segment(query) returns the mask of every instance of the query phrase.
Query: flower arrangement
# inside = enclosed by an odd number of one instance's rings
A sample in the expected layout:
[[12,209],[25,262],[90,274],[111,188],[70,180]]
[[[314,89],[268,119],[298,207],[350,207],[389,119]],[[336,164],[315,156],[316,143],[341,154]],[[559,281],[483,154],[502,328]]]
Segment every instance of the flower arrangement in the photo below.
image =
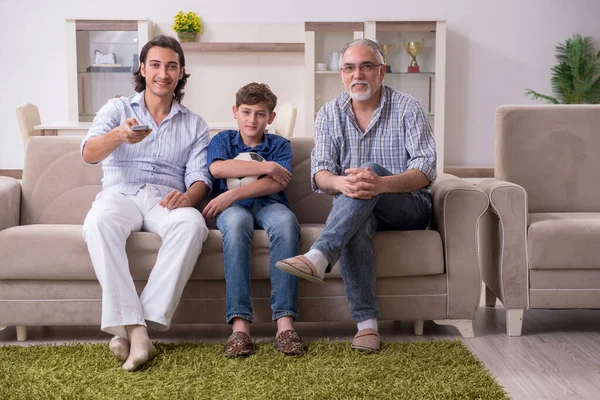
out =
[[203,29],[203,24],[199,16],[194,12],[188,12],[185,14],[181,10],[174,16],[174,23],[172,29],[176,32],[193,32],[202,33]]

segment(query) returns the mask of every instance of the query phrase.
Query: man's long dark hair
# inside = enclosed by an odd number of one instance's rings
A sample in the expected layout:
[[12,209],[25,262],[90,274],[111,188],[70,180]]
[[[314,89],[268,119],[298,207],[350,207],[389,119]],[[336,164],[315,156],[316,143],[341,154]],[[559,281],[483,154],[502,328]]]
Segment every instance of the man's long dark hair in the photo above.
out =
[[179,42],[172,37],[161,35],[151,40],[142,48],[140,56],[140,66],[137,71],[133,74],[133,83],[135,91],[138,93],[146,89],[146,80],[141,74],[141,62],[145,65],[148,52],[152,47],[157,46],[170,49],[178,53],[180,65],[183,70],[183,74],[182,79],[179,80],[174,92],[174,100],[180,103],[184,96],[184,89],[187,79],[190,75],[185,72],[185,59],[183,51]]

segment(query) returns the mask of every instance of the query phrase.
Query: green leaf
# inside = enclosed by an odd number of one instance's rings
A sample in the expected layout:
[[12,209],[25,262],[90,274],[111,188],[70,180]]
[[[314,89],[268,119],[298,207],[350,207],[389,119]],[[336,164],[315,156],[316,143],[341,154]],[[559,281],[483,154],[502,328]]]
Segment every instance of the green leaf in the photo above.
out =
[[526,89],[525,93],[526,95],[530,95],[536,100],[540,99],[544,99],[554,104],[559,104],[558,100],[550,96],[544,95],[536,92],[530,89]]
[[579,33],[555,46],[557,64],[551,68],[551,82],[553,97],[538,93],[530,89],[526,89],[525,94],[534,98],[546,100],[554,104],[600,104],[600,52],[597,48],[593,37],[582,37]]

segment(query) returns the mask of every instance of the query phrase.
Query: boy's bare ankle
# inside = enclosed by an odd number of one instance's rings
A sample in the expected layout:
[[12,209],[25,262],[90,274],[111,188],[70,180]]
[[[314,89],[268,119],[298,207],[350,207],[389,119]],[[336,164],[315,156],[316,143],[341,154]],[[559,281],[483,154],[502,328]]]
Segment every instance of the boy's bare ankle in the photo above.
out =
[[248,336],[250,333],[250,323],[249,321],[245,319],[240,317],[237,317],[233,319],[232,330],[234,332],[242,332],[247,334]]
[[288,330],[295,330],[293,324],[293,317],[289,316],[284,316],[278,319],[277,320],[277,330],[276,337],[278,337],[280,333],[281,333]]

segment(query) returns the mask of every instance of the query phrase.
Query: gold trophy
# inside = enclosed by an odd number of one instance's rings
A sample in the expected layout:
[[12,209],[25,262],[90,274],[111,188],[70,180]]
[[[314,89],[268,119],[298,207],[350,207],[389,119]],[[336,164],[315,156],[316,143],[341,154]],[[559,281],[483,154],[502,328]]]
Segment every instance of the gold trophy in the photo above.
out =
[[380,45],[380,46],[384,60],[384,64],[386,65],[386,73],[391,73],[391,67],[392,66],[388,65],[387,58],[388,54],[397,46],[394,44],[389,45],[383,44]]
[[424,38],[420,42],[410,41],[403,40],[404,47],[408,54],[413,58],[408,68],[407,72],[412,73],[420,73],[420,68],[417,63],[416,58],[419,54],[424,46]]

